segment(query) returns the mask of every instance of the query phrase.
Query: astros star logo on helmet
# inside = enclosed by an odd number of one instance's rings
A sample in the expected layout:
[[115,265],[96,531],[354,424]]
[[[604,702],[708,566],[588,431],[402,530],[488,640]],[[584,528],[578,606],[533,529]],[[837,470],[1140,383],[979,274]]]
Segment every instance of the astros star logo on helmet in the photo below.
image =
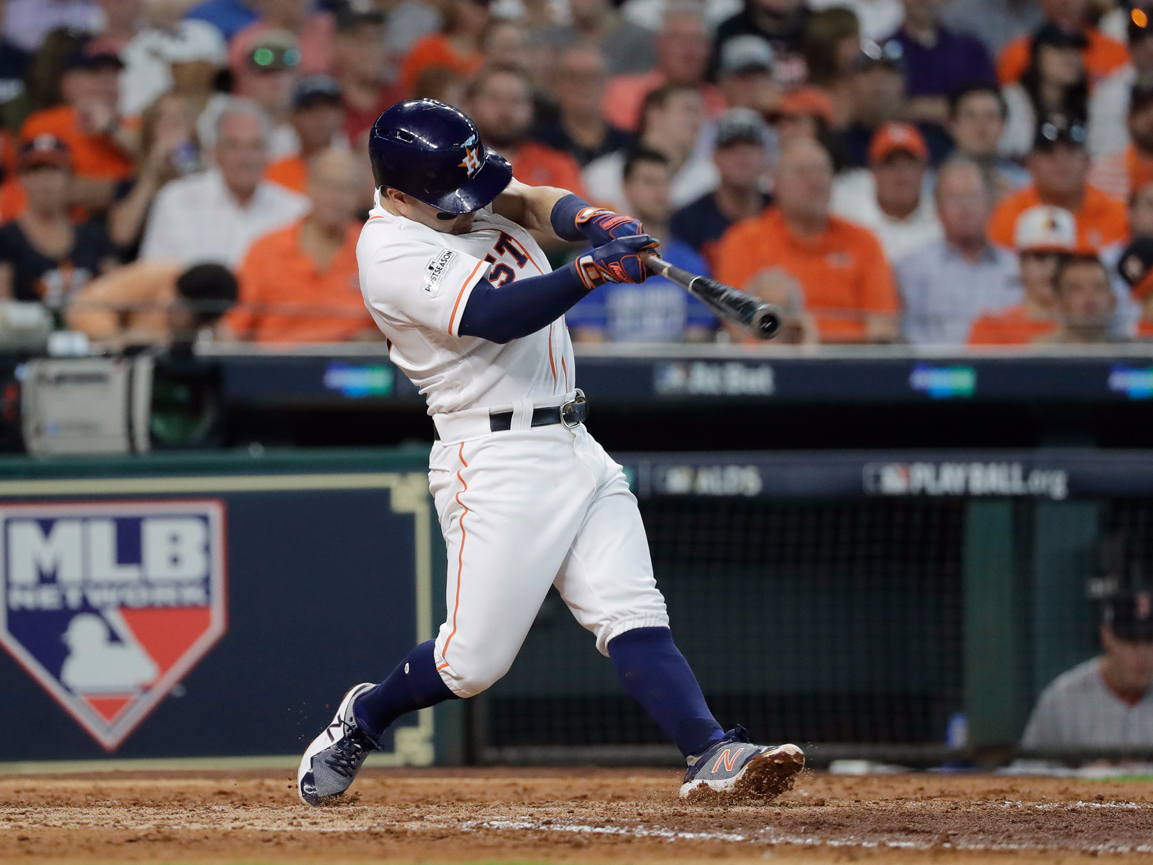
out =
[[466,144],[464,160],[460,163],[460,167],[464,167],[467,171],[467,175],[470,179],[479,171],[482,166],[478,153],[479,145],[467,146]]

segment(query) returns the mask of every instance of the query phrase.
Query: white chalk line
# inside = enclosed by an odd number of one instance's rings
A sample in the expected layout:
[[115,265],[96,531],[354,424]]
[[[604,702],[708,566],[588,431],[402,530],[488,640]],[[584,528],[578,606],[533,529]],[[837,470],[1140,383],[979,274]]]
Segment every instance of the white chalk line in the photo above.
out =
[[[143,834],[212,831],[220,832],[222,828],[291,834],[351,834],[401,830],[413,832],[444,831],[550,832],[583,835],[665,840],[671,842],[694,841],[812,847],[927,850],[946,849],[973,851],[1067,851],[1107,853],[1153,853],[1153,843],[1135,844],[1111,843],[1077,846],[1020,842],[972,842],[963,840],[941,841],[939,833],[933,841],[897,839],[865,839],[854,836],[830,837],[779,832],[768,826],[752,832],[690,831],[654,826],[601,825],[494,816],[488,819],[456,822],[426,820],[389,823],[377,821],[353,825],[331,825],[331,820],[347,818],[343,808],[326,813],[308,812],[313,816],[300,824],[254,825],[249,821],[264,822],[248,808],[211,823],[202,822],[202,809],[190,809],[186,817],[156,808],[156,817],[149,821],[147,811],[136,810],[138,820],[115,819],[102,823],[98,819],[77,823],[74,808],[53,808],[51,816],[38,809],[37,822],[13,820],[28,808],[9,813],[7,822],[0,822],[0,833],[59,828],[90,828],[95,825]],[[980,803],[982,808],[1074,812],[1082,809],[1140,811],[1153,810],[1153,805],[1131,802],[1104,802],[1086,801],[1035,803],[1006,800]],[[231,810],[226,806],[210,806],[213,811]],[[906,801],[901,806],[932,804]],[[122,805],[107,810],[122,811]],[[286,813],[274,809],[277,816]]]

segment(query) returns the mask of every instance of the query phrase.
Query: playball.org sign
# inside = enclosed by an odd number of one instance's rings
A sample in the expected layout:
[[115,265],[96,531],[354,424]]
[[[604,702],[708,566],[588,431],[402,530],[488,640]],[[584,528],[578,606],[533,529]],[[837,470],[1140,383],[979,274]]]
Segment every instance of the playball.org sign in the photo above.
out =
[[210,499],[202,500],[22,504],[0,506],[0,586],[3,597],[0,643],[105,749],[114,751],[220,638],[226,630],[224,503]]

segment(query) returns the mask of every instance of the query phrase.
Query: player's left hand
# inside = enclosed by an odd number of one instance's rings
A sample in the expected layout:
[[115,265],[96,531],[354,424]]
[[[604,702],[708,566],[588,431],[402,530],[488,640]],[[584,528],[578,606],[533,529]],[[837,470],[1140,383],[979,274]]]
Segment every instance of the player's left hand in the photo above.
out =
[[600,247],[614,240],[644,234],[643,226],[639,221],[626,215],[622,215],[606,209],[589,207],[580,211],[575,220],[577,228],[588,237],[593,247]]

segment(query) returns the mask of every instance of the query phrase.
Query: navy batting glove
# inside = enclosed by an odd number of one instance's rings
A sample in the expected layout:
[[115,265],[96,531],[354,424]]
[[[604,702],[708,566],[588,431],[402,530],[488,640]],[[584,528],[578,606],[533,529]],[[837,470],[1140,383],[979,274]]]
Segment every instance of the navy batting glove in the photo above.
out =
[[607,282],[620,283],[642,283],[650,274],[640,256],[642,251],[655,249],[660,243],[646,234],[638,234],[610,241],[586,254],[581,256],[574,262],[577,272],[586,288],[591,290]]
[[610,210],[591,207],[583,208],[577,215],[575,222],[578,230],[588,237],[593,247],[600,247],[614,240],[643,234],[643,226],[639,221],[628,216],[618,214]]

